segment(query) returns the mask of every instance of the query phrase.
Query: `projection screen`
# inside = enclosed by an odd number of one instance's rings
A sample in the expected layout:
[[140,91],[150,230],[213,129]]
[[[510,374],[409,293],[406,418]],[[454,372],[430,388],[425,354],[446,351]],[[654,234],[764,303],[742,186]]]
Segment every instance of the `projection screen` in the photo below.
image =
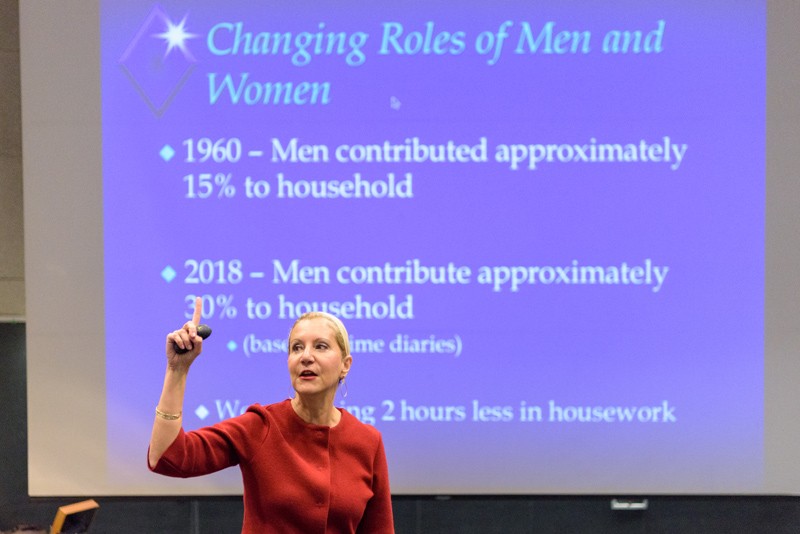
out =
[[21,17],[30,495],[210,495],[242,492],[236,469],[193,480],[171,480],[149,473],[144,456],[164,371],[164,335],[188,320],[195,297],[203,299],[203,321],[215,329],[189,376],[183,426],[194,429],[239,414],[250,404],[278,402],[292,395],[286,367],[286,336],[296,316],[315,308],[341,316],[351,333],[354,367],[336,403],[383,432],[394,494],[797,494],[800,478],[793,446],[800,433],[792,408],[798,375],[797,294],[791,275],[796,260],[797,210],[797,59],[781,52],[797,9],[791,2],[409,2],[386,5],[363,3],[166,1],[20,2]]

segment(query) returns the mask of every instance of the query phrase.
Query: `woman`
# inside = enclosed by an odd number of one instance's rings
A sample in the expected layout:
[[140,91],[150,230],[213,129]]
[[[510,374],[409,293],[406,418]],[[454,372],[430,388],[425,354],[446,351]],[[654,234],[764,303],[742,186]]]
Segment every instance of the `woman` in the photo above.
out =
[[[162,393],[157,408],[148,455],[149,466],[152,471],[169,476],[186,477],[208,474],[233,465],[240,465],[244,485],[244,508],[243,533],[394,533],[387,465],[381,436],[375,428],[362,423],[349,413],[333,406],[338,385],[344,380],[352,364],[347,333],[339,319],[327,313],[311,312],[300,317],[292,327],[289,338],[288,368],[295,394],[294,398],[270,405],[253,405],[242,415],[196,431],[184,432],[181,422],[182,407],[189,367],[202,350],[202,338],[196,334],[202,308],[197,298],[193,319],[166,337],[167,369]],[[179,355],[175,346],[189,351]]]

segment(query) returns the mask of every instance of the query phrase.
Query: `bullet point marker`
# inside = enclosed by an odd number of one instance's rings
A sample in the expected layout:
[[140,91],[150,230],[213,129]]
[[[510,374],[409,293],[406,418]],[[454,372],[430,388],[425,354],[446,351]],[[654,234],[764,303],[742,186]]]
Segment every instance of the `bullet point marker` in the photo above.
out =
[[200,419],[203,420],[208,416],[210,412],[209,411],[204,405],[200,405],[195,411],[195,415]]
[[173,158],[175,154],[175,150],[169,145],[165,145],[161,150],[159,154],[165,162],[169,161]]
[[165,281],[169,283],[170,282],[175,278],[177,274],[175,270],[170,266],[166,266],[161,272],[161,276]]

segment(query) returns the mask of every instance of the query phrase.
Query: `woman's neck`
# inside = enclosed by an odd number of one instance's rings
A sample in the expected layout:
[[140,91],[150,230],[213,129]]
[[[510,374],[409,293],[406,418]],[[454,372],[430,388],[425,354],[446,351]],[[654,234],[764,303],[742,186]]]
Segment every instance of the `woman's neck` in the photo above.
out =
[[319,401],[302,397],[298,395],[291,399],[292,406],[295,412],[301,419],[310,424],[320,425],[333,427],[337,425],[341,418],[341,413],[334,407],[332,402],[326,399]]

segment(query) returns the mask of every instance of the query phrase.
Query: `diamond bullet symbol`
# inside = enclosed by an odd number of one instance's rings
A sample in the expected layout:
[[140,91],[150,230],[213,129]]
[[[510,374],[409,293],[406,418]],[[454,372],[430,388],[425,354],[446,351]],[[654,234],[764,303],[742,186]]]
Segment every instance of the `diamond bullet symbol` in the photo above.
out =
[[161,272],[161,276],[165,281],[169,283],[170,282],[175,278],[177,274],[175,270],[170,266],[166,266]]
[[203,420],[208,416],[210,412],[209,411],[204,405],[200,405],[195,411],[195,415],[200,419]]
[[161,149],[159,153],[161,157],[165,162],[169,162],[173,158],[175,154],[175,150],[171,146],[167,144]]
[[236,350],[237,348],[237,343],[232,340],[228,342],[227,345],[228,350],[232,352]]

